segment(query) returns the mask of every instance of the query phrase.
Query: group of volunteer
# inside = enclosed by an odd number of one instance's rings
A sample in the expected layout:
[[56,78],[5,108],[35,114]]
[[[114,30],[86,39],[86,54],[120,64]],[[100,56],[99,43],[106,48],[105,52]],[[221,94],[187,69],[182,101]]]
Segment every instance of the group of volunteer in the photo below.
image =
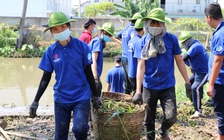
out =
[[[209,85],[207,93],[211,98],[214,104],[214,108],[219,120],[218,127],[220,140],[224,140],[224,112],[221,108],[224,99],[221,95],[224,89],[223,73],[224,67],[222,63],[223,59],[224,25],[220,5],[216,3],[211,3],[205,9],[206,20],[210,27],[215,28],[211,42],[211,53],[209,58],[204,46],[187,31],[182,32],[178,39],[175,35],[168,32],[166,26],[167,22],[165,18],[166,14],[161,8],[154,8],[143,18],[140,13],[135,13],[130,20],[130,24],[115,35],[114,23],[110,22],[103,23],[102,27],[98,27],[99,31],[95,38],[91,35],[96,32],[96,21],[89,19],[84,25],[85,29],[79,39],[70,36],[71,30],[70,22],[75,22],[75,20],[70,20],[61,12],[55,12],[49,17],[48,27],[45,32],[49,30],[56,41],[47,48],[40,62],[39,67],[43,72],[37,92],[33,102],[30,107],[30,116],[33,118],[37,116],[36,111],[38,107],[40,99],[47,87],[50,81],[53,72],[55,72],[54,99],[55,125],[55,140],[67,140],[71,117],[73,112],[73,123],[72,130],[77,140],[86,140],[89,129],[89,114],[92,103],[94,109],[98,110],[102,104],[100,97],[102,90],[101,76],[103,69],[103,62],[104,56],[103,51],[108,41],[116,41],[122,45],[122,56],[114,57],[117,64],[113,73],[119,70],[119,75],[124,75],[115,80],[123,82],[123,91],[119,85],[119,92],[121,91],[125,94],[133,95],[133,103],[138,104],[147,104],[148,106],[145,112],[144,129],[147,140],[154,140],[156,133],[155,128],[156,112],[158,100],[163,111],[163,119],[157,131],[162,140],[170,140],[169,133],[169,129],[177,120],[177,107],[175,87],[176,82],[174,73],[175,63],[185,82],[186,91],[189,90],[187,95],[193,103],[195,111],[191,118],[198,118],[202,116],[201,100],[203,96],[203,87],[208,80]],[[112,74],[108,74],[107,83],[109,84],[107,89],[111,90],[116,92],[116,82],[110,83]],[[186,68],[186,65],[192,69],[192,75],[189,79]],[[188,51],[183,55],[179,43]],[[121,71],[121,64],[123,68]]]

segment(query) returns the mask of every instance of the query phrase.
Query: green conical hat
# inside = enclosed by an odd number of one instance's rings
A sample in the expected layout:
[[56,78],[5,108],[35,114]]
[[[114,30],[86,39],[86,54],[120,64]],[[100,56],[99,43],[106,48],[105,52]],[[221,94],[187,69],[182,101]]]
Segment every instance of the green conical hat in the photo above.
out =
[[54,12],[50,17],[48,21],[48,25],[49,27],[48,28],[44,30],[44,33],[51,28],[55,26],[61,25],[69,22],[73,22],[77,21],[73,19],[69,20],[64,13],[60,12]]
[[179,37],[180,43],[182,43],[191,37],[193,36],[189,33],[190,32],[184,31],[182,32],[181,33]]
[[137,13],[134,14],[132,18],[133,19],[128,20],[130,21],[135,20],[142,18],[142,15],[141,14],[137,12]]
[[112,22],[107,22],[105,23],[104,23],[102,27],[98,26],[98,28],[105,31],[111,35],[115,37],[118,36],[113,32],[115,31],[114,26]]
[[165,20],[165,11],[164,13],[163,9],[159,8],[155,8],[153,9],[148,13],[147,17],[143,18],[143,20],[150,19],[155,20],[161,22],[165,22],[163,23],[167,22]]
[[134,26],[135,29],[140,29],[144,27],[144,21],[141,19],[137,19]]

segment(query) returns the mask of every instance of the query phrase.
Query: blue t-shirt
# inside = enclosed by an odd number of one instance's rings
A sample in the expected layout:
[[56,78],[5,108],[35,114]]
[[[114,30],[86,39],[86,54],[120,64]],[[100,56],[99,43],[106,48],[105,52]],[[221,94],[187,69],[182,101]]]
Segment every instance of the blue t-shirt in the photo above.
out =
[[97,37],[96,37],[90,41],[90,43],[88,44],[92,53],[94,52],[98,52],[97,65],[97,73],[98,77],[100,77],[102,73],[103,67],[103,55],[104,57],[103,50],[103,44],[98,35]]
[[137,43],[141,40],[141,36],[136,34],[137,35],[133,35],[135,36],[129,41],[128,46],[129,47],[127,52],[128,64],[128,76],[132,78],[136,78],[137,68],[137,58],[134,57],[135,47],[139,44]]
[[[209,69],[209,78],[210,80],[211,71],[214,59],[214,55],[216,55],[223,56],[224,54],[224,22],[223,20],[213,33],[213,35],[211,39],[210,51],[211,51],[210,53],[208,65]],[[224,64],[222,64],[219,74],[215,82],[217,84],[224,85]]]
[[121,40],[122,38],[122,57],[126,57],[127,58],[128,43],[131,38],[131,36],[135,34],[136,32],[134,28],[134,24],[132,23],[129,25],[124,29],[122,30],[118,33],[119,38],[122,34]]
[[86,43],[83,42],[75,38],[71,38],[70,42],[65,46],[62,46],[58,41],[53,44],[49,47],[48,47],[43,56],[40,62],[39,67],[39,68],[43,70],[51,73],[55,70],[55,78],[56,82],[53,87],[54,91],[54,100],[55,102],[64,103],[72,103],[84,100],[86,100],[90,99],[91,95],[91,91],[85,74],[84,71],[87,65],[89,65],[92,63],[92,59],[90,50]]
[[[181,54],[181,50],[179,46],[177,38],[175,35],[168,33],[166,33],[163,37],[166,49],[166,52],[163,54],[157,54],[157,56],[149,59],[145,61],[145,72],[143,82],[143,86],[146,88],[155,90],[159,90],[169,88],[175,85],[174,66],[174,55],[179,55]],[[137,47],[136,52],[136,57],[139,59],[141,59],[141,51],[145,44],[149,41],[150,37],[150,36],[148,33],[146,36],[142,37],[140,42],[138,43],[139,47]]]
[[110,92],[116,92],[123,93],[124,90],[123,85],[124,75],[124,71],[122,66],[115,66],[115,67],[108,71],[106,79],[107,84],[108,83],[110,83]]
[[208,73],[208,55],[203,45],[197,40],[195,40],[188,51],[187,50],[187,54],[191,57],[190,58],[189,64],[195,73]]

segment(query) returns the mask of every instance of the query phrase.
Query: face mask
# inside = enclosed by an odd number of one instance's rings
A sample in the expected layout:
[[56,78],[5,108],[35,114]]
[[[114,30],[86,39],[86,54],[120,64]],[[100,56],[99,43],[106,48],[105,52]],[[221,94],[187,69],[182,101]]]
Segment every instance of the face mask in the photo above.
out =
[[96,32],[96,28],[95,28],[92,30],[92,34],[94,34]]
[[66,41],[70,35],[71,31],[70,32],[69,28],[65,30],[64,31],[59,33],[53,34],[54,39],[57,40],[62,41]]
[[112,41],[111,40],[111,38],[106,35],[103,34],[103,35],[102,39],[106,42]]
[[192,37],[188,39],[182,43],[182,44],[186,51],[188,51],[190,48],[194,41],[194,39]]
[[182,44],[184,48],[184,49],[188,51],[188,48],[186,44]]
[[163,30],[163,27],[147,27],[147,32],[151,35],[153,36],[157,36],[161,34]]

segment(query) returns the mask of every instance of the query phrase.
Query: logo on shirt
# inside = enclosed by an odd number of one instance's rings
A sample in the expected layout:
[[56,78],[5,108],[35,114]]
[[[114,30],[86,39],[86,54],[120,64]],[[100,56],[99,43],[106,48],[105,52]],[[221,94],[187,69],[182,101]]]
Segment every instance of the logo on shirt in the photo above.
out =
[[130,52],[134,52],[134,47],[132,43],[130,43],[128,44],[129,48],[128,51]]
[[60,59],[58,55],[59,54],[54,54],[54,60],[53,60],[55,63],[59,61],[60,61]]
[[90,60],[91,60],[92,56],[91,53],[88,53],[87,55],[87,59]]
[[216,49],[217,52],[221,52],[223,50],[222,46],[217,46]]
[[128,35],[128,32],[126,31],[125,30],[122,34],[122,38],[125,37],[129,36]]

